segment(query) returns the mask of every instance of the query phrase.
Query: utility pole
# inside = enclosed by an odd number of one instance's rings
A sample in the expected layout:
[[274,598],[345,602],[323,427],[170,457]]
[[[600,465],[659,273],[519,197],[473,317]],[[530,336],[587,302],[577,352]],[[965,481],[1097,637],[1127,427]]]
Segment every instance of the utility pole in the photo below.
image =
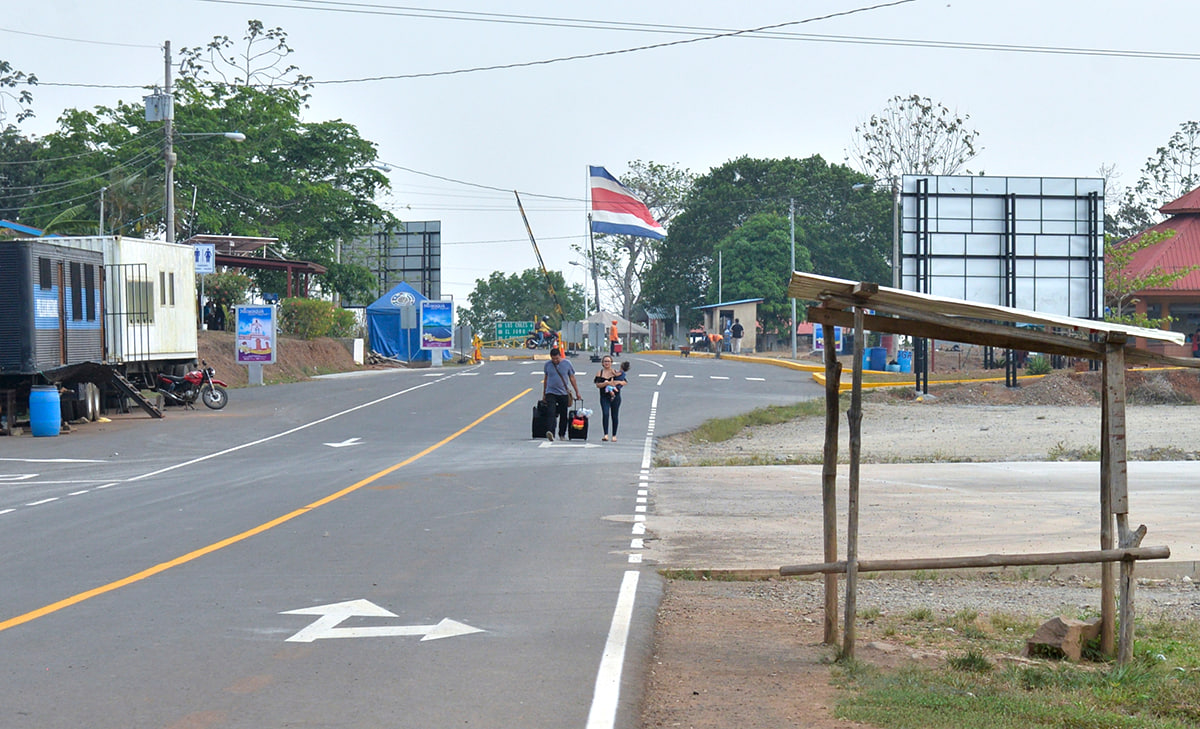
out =
[[[795,211],[794,198],[789,198],[789,215],[791,248],[790,259],[789,280],[795,269]],[[797,305],[795,297],[791,298],[791,356],[794,361],[797,357]]]
[[164,150],[165,168],[165,216],[166,240],[171,243],[175,242],[174,180],[175,155],[173,149],[173,107],[171,65],[171,45],[169,40],[164,43],[166,115],[164,120],[165,142]]

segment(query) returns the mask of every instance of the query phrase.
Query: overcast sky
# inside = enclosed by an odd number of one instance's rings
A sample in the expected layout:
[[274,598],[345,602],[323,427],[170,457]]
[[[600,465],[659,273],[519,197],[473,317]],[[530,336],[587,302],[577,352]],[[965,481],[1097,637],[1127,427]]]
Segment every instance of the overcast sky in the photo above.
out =
[[[585,280],[570,246],[586,236],[586,165],[604,165],[619,178],[633,159],[675,164],[699,174],[740,155],[775,158],[821,155],[830,162],[845,162],[855,125],[881,109],[893,95],[921,94],[969,116],[985,149],[970,169],[994,175],[1094,177],[1102,165],[1116,164],[1121,185],[1134,183],[1145,160],[1185,121],[1200,120],[1200,97],[1192,87],[1200,65],[1195,43],[1200,7],[1196,0],[918,0],[893,4],[839,0],[611,0],[605,3],[458,0],[402,6],[395,2],[160,0],[42,0],[7,4],[0,18],[0,59],[39,77],[29,134],[51,132],[62,109],[141,100],[140,86],[163,83],[163,41],[174,48],[203,45],[217,34],[240,39],[250,18],[287,31],[295,65],[318,82],[305,120],[344,119],[379,146],[381,160],[392,164],[393,193],[383,203],[404,220],[442,220],[444,292],[463,302],[477,279],[538,265],[512,196],[436,178],[520,191],[546,263],[576,283]],[[786,23],[773,31],[529,66],[441,75],[447,72],[625,50]],[[962,44],[1019,47],[1042,52],[963,49]],[[106,84],[127,88],[91,88],[57,84]],[[396,76],[353,83],[330,82]]]

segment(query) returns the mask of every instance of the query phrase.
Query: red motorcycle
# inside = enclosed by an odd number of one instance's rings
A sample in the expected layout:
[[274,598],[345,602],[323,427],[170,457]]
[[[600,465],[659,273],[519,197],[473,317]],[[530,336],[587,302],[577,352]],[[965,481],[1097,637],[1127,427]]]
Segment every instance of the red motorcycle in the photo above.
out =
[[159,373],[157,377],[157,392],[161,393],[166,399],[193,409],[197,397],[209,408],[216,410],[224,408],[228,401],[226,390],[227,384],[215,378],[214,369],[201,360],[201,368],[189,372],[181,377]]

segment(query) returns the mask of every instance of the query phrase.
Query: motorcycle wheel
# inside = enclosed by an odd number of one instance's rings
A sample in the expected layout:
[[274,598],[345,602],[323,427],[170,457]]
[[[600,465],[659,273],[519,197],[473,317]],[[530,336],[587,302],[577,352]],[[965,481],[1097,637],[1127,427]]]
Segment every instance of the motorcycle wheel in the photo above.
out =
[[214,385],[204,385],[201,390],[201,399],[205,406],[211,409],[218,410],[224,408],[228,401],[228,397],[226,391],[222,387]]
[[538,349],[538,339],[531,337],[526,342],[526,347],[529,349]]

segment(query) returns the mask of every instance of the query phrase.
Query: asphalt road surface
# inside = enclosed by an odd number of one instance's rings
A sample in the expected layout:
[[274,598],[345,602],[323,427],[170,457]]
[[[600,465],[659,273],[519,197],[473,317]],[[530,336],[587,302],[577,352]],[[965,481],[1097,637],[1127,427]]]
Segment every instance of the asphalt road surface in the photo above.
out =
[[820,395],[806,373],[744,362],[632,356],[631,385],[625,390],[619,443],[600,443],[599,405],[589,376],[598,366],[576,357],[585,404],[596,410],[587,444],[530,439],[531,408],[541,392],[541,362],[496,362],[477,367],[397,371],[233,391],[225,411],[172,411],[160,422],[135,414],[54,438],[0,437],[0,727],[45,729],[335,727],[633,727],[661,583],[640,554],[652,438],[693,427],[707,418]]

